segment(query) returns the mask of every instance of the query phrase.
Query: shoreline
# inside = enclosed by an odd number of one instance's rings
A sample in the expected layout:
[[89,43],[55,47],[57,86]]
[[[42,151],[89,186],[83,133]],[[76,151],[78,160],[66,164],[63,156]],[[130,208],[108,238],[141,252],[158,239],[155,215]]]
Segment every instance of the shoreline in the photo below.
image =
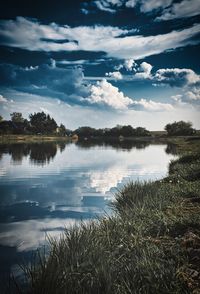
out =
[[50,142],[63,141],[67,142],[70,141],[68,137],[54,136],[47,135],[43,136],[37,135],[0,135],[0,144],[25,143],[45,142]]
[[133,293],[200,293],[200,270],[199,266],[200,254],[200,157],[199,149],[200,144],[199,140],[182,141],[179,149],[181,156],[170,163],[167,177],[154,182],[133,182],[126,185],[121,190],[117,192],[115,202],[111,204],[115,215],[105,216],[96,221],[91,221],[87,224],[83,223],[78,227],[74,227],[65,231],[57,241],[49,238],[50,248],[49,256],[44,257],[43,252],[38,253],[30,268],[26,269],[29,293],[63,293],[67,291],[72,294],[83,293],[118,293],[122,294]]
[[109,136],[101,137],[87,137],[89,138],[80,137],[79,139],[75,140],[74,141],[72,137],[64,136],[40,135],[16,135],[10,134],[12,135],[0,135],[0,144],[15,143],[22,143],[43,142],[54,142],[59,141],[74,142],[72,141],[79,142],[111,142],[113,141],[121,143],[126,142],[130,142],[130,141],[134,142],[165,143],[179,143],[182,141],[187,141],[200,140],[200,136],[199,135],[187,136],[174,136],[160,135],[156,135],[141,137],[123,137],[123,140],[118,137],[107,137]]

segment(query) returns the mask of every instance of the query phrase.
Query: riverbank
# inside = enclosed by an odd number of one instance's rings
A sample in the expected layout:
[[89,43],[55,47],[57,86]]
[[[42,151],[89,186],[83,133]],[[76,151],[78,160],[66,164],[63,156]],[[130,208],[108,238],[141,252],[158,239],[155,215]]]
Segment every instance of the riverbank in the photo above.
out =
[[73,137],[63,136],[41,135],[12,135],[14,134],[6,135],[0,135],[0,144],[4,144],[23,143],[44,142],[67,141],[73,141],[77,142],[77,141],[89,143],[102,142],[108,143],[111,142],[130,142],[128,141],[135,142],[144,142],[152,144],[152,143],[159,144],[159,143],[163,144],[170,143],[178,145],[184,145],[191,141],[200,141],[200,135],[190,136],[168,136],[163,132],[152,132],[152,136],[138,137],[125,137],[121,138],[117,137],[97,137],[85,138],[81,138],[74,140],[74,138]]
[[22,143],[27,143],[44,142],[48,142],[65,141],[69,141],[69,138],[65,136],[55,136],[45,135],[47,136],[41,135],[0,135],[0,144],[5,144]]
[[28,289],[26,293],[129,293],[200,293],[200,271],[199,266],[200,254],[200,154],[197,152],[200,146],[197,140],[182,143],[179,150],[180,154],[186,154],[170,164],[168,177],[159,181],[144,183],[131,183],[118,192],[115,201],[112,205],[115,212],[113,216],[106,216],[99,220],[83,224],[78,227],[65,231],[58,242],[50,238],[50,253],[45,257],[41,252],[29,269],[25,269],[28,280]]

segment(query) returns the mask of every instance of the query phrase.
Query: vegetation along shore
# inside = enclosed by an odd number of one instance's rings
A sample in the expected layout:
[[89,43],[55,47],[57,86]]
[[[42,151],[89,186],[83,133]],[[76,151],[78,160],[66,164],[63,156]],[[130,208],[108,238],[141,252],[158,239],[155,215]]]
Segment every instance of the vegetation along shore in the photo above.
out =
[[200,138],[190,138],[186,140],[177,140],[175,147],[178,158],[170,163],[167,178],[154,182],[132,182],[116,193],[115,201],[111,205],[113,209],[113,215],[106,215],[101,219],[82,224],[64,231],[59,240],[49,239],[50,247],[48,253],[38,251],[31,265],[23,267],[28,284],[25,290],[17,283],[17,292],[22,293],[106,293],[171,293],[199,293],[200,289],[200,184]]
[[34,113],[29,115],[29,120],[24,118],[21,112],[14,112],[10,114],[11,120],[6,120],[0,115],[0,143],[26,142],[45,141],[74,140],[87,141],[85,140],[96,141],[107,141],[116,140],[120,141],[127,140],[154,141],[154,140],[163,142],[165,139],[183,136],[199,136],[199,131],[195,130],[190,122],[181,121],[166,125],[164,131],[150,131],[143,127],[137,127],[135,128],[130,125],[118,125],[114,127],[97,129],[87,126],[80,127],[74,130],[67,129],[62,123],[59,126],[53,117],[43,112]]

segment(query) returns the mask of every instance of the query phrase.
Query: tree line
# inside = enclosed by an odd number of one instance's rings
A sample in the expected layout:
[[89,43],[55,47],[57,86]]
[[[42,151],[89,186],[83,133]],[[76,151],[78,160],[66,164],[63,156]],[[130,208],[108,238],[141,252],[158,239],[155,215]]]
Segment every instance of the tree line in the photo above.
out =
[[115,127],[111,128],[97,129],[89,127],[81,127],[77,129],[74,131],[72,132],[82,138],[83,137],[108,137],[136,137],[140,136],[142,137],[151,136],[151,132],[142,127],[133,128],[131,125],[123,126],[118,125]]
[[[72,131],[68,129],[62,124],[58,125],[56,121],[50,115],[43,112],[39,112],[35,113],[29,115],[29,119],[23,118],[22,113],[18,112],[14,112],[10,114],[11,120],[4,120],[2,116],[0,116],[0,134],[22,134],[47,135],[70,136],[75,136],[75,135],[79,138],[106,138],[117,137],[121,138],[126,137],[145,137],[152,136],[151,132],[145,128],[139,127],[134,128],[130,125],[126,125],[124,126],[118,125],[112,128],[104,128],[96,129],[88,126],[80,127]],[[196,130],[192,127],[192,123],[181,121],[180,121],[165,125],[165,130],[169,136],[192,135],[196,134]]]
[[30,135],[28,134],[41,135],[56,135],[65,136],[67,131],[65,126],[62,124],[58,125],[54,119],[48,114],[43,113],[45,112],[40,112],[32,114],[29,115],[29,120],[24,118],[23,119],[22,113],[18,112],[14,112],[10,114],[11,119],[9,120],[4,120],[1,115],[0,118],[0,133],[3,134],[23,134]]

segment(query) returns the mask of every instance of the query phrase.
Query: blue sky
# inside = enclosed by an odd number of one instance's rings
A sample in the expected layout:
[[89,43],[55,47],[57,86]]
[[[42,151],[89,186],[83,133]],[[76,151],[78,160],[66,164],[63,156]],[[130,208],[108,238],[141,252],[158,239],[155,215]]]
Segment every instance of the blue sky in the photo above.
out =
[[199,112],[200,108],[200,76],[199,59],[200,41],[199,37],[200,29],[200,2],[196,0],[129,0],[63,1],[36,1],[31,4],[26,1],[21,0],[17,3],[13,0],[8,0],[0,12],[0,114],[5,118],[9,118],[9,113],[15,111],[21,111],[26,118],[31,113],[37,111],[44,111],[51,114],[58,122],[62,122],[69,128],[75,128],[82,125],[88,125],[96,127],[109,127],[118,124],[130,124],[134,126],[143,126],[153,130],[163,129],[164,125],[175,120],[184,120],[191,121],[196,128],[200,128]]

